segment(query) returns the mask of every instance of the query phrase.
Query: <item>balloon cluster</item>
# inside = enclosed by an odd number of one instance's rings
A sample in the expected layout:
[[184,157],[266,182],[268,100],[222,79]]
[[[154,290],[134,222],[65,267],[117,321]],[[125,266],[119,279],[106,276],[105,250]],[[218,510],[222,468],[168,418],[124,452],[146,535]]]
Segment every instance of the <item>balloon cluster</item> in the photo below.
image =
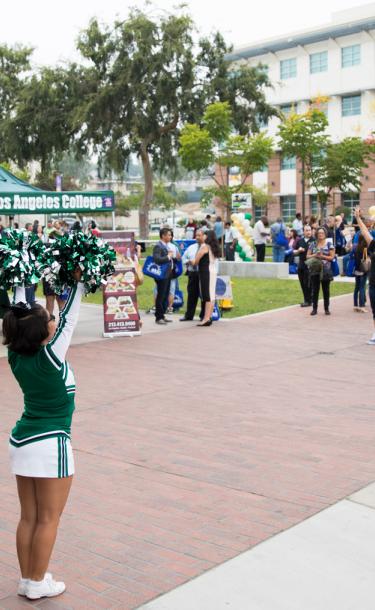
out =
[[39,282],[48,263],[48,256],[46,256],[45,247],[36,234],[23,230],[9,229],[4,232],[0,240],[0,286],[6,289],[10,289],[17,286],[30,286]]
[[61,236],[46,246],[46,253],[51,263],[44,272],[44,276],[56,294],[62,293],[66,287],[72,287],[75,282],[73,274],[76,269],[80,268],[82,272],[81,280],[84,284],[86,294],[95,291],[107,282],[107,277],[114,272],[113,264],[116,259],[116,251],[101,239],[91,234],[87,235],[80,231]]
[[238,241],[236,248],[236,251],[244,262],[251,262],[254,251],[253,246],[253,230],[250,223],[252,216],[250,213],[236,213],[231,216],[234,226],[233,232],[235,237]]

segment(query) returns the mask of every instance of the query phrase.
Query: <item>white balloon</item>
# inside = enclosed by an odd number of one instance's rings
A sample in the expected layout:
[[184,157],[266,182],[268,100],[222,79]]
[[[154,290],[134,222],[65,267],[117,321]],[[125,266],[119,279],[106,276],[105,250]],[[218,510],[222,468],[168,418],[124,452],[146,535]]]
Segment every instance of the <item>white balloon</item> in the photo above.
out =
[[239,245],[241,246],[242,250],[247,244],[246,240],[244,238],[240,238],[239,241]]
[[242,223],[245,218],[245,217],[244,213],[238,213],[237,216],[238,216],[238,220]]
[[234,238],[237,239],[241,236],[240,235],[239,231],[235,228],[233,230],[232,228],[232,233]]
[[250,226],[250,222],[249,219],[244,219],[242,224],[243,224],[245,228],[249,227]]
[[245,231],[245,235],[248,237],[252,237],[252,232],[249,227],[246,227]]

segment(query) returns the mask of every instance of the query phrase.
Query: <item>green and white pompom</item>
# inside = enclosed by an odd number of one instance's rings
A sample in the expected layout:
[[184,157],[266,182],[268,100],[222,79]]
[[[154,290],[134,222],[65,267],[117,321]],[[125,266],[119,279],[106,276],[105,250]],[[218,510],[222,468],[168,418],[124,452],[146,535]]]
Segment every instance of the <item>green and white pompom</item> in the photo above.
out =
[[18,286],[30,286],[36,284],[41,280],[44,269],[48,263],[46,257],[45,246],[36,234],[30,232],[23,229],[9,229],[4,232],[0,240],[0,286],[4,287],[8,289]]
[[79,268],[82,272],[82,281],[85,286],[86,293],[94,292],[107,282],[107,277],[114,272],[113,264],[116,258],[116,251],[101,239],[91,234],[87,235],[79,231],[59,237],[47,246],[47,257],[54,262],[43,273],[45,278],[57,294],[61,293],[65,288],[73,286],[75,282],[72,274]]

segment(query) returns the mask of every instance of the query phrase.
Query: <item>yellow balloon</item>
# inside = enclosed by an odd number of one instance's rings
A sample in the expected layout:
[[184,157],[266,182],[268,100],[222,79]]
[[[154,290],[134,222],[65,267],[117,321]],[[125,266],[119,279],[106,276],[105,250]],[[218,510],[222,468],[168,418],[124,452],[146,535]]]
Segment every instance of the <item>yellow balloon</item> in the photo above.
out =
[[234,222],[236,222],[237,218],[237,214],[232,214],[231,216],[231,220]]
[[375,206],[371,206],[369,209],[369,213],[371,217],[375,217]]

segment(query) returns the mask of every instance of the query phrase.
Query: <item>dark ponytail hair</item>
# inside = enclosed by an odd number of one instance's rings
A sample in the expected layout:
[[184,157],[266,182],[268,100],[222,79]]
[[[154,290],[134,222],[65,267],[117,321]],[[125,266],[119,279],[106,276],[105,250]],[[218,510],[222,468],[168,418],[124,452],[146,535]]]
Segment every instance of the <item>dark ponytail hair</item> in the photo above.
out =
[[219,258],[221,255],[221,251],[220,246],[215,233],[213,230],[207,230],[205,234],[206,237],[205,242],[208,246],[210,246],[212,252],[215,258]]
[[47,311],[40,304],[34,304],[29,310],[25,310],[21,315],[17,310],[17,307],[12,307],[5,313],[3,321],[3,344],[7,346],[10,350],[21,355],[31,356],[37,352],[43,341],[49,336],[48,321],[49,323]]

